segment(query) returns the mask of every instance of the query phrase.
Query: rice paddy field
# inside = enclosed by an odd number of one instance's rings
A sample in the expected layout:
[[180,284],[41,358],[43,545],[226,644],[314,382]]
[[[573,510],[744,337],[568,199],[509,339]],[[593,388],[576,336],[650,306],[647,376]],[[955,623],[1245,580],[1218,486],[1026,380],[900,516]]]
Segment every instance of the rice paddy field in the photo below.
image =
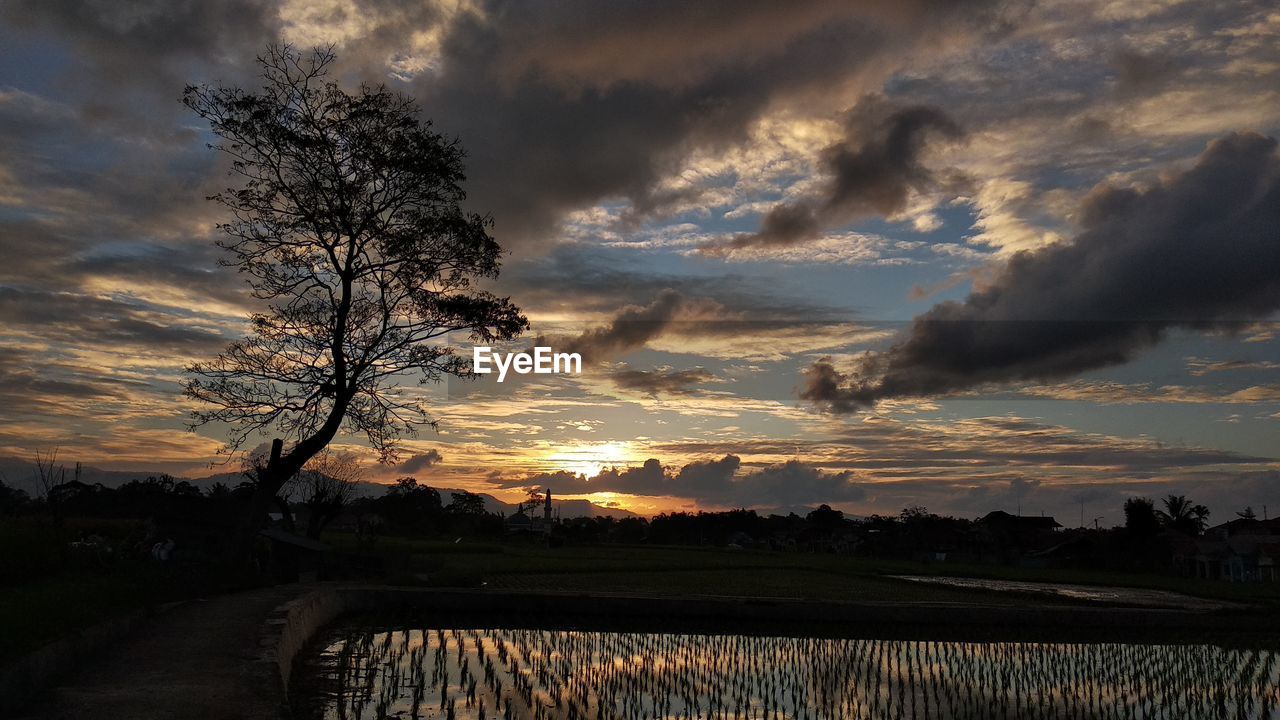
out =
[[[620,545],[549,548],[497,543],[457,543],[383,537],[373,551],[383,556],[392,584],[449,587],[480,587],[516,591],[559,590],[677,596],[707,595],[772,597],[846,601],[889,601],[1015,603],[1024,600],[991,588],[902,581],[895,576],[941,576],[1014,581],[1063,583],[1172,592],[1210,599],[1280,608],[1280,583],[1229,583],[1162,575],[1062,569],[1034,569],[992,565],[967,565],[880,560],[833,554],[791,553],[713,548]],[[335,547],[356,550],[351,538],[333,533],[324,540]]]
[[453,720],[725,719],[742,720],[814,719],[993,718],[1167,719],[1280,717],[1280,655],[1271,649],[1225,647],[1209,644],[1151,644],[919,641],[741,635],[459,627],[381,627],[357,624],[333,629],[317,643],[294,678],[295,717],[315,719],[434,718]]

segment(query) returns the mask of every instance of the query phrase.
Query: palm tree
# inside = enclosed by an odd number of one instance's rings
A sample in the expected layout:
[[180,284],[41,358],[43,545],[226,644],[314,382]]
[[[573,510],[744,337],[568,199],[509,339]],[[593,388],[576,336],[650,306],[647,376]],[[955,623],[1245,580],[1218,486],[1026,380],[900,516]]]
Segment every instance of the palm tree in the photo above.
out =
[[1192,503],[1186,496],[1170,494],[1162,500],[1165,510],[1156,512],[1161,521],[1165,526],[1193,536],[1198,535],[1204,530],[1210,512],[1206,506]]

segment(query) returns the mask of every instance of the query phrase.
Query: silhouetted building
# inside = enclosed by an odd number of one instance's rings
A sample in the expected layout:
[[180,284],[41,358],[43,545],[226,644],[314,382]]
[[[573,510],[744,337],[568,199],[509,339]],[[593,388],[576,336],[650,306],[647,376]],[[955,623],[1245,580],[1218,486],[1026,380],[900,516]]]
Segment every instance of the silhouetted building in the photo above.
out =
[[1175,562],[1185,574],[1200,578],[1240,582],[1275,581],[1280,574],[1276,567],[1280,564],[1280,520],[1261,520],[1241,518],[1207,529],[1202,537],[1192,539],[1175,553]]
[[1052,516],[1020,516],[1001,511],[993,511],[977,521],[975,527],[981,543],[988,550],[984,553],[988,559],[1003,562],[1015,562],[1034,565],[1043,564],[1040,560],[1028,557],[1029,553],[1047,548],[1059,542],[1056,532],[1062,527]]
[[1063,527],[1051,516],[1021,516],[1013,515],[1003,511],[992,511],[978,521],[978,523],[997,531],[1020,534],[1050,533]]
[[546,489],[543,505],[543,511],[540,517],[525,511],[524,505],[516,512],[505,518],[504,522],[507,532],[512,534],[527,533],[535,533],[547,535],[551,533],[554,522],[552,506],[552,495],[550,489]]

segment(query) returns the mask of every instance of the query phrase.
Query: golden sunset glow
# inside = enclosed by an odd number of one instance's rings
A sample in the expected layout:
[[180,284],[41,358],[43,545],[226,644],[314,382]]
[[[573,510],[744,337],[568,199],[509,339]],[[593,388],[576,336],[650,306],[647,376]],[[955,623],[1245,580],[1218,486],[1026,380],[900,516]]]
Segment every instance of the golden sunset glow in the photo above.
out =
[[549,472],[563,471],[590,478],[611,467],[623,468],[642,462],[645,458],[634,449],[633,443],[622,441],[608,441],[610,442],[573,444],[558,446],[539,458],[539,463],[547,467]]
[[0,0],[0,687],[2,718],[296,717],[303,719],[771,718],[1064,717],[1273,717],[1280,698],[1280,314],[1280,15],[1275,0],[655,1],[621,0]]
[[[469,360],[479,344],[507,354],[539,347],[582,354],[581,372],[459,378],[400,373],[381,378],[376,401],[418,402],[431,422],[402,433],[396,462],[379,463],[378,440],[347,423],[331,443],[364,459],[369,482],[417,481],[519,503],[532,488],[646,514],[679,508],[803,512],[825,502],[852,514],[895,513],[908,506],[972,517],[996,509],[1080,514],[1081,497],[1117,523],[1126,497],[1185,493],[1223,513],[1280,503],[1280,324],[1276,245],[1273,197],[1280,131],[1278,14],[1254,3],[1016,3],[1018,12],[974,13],[967,3],[892,7],[881,3],[755,4],[688,15],[681,4],[626,3],[614,11],[447,0],[395,4],[284,0],[247,3],[261,12],[223,13],[212,3],[100,3],[66,14],[59,3],[0,3],[22,30],[0,35],[0,243],[0,479],[32,492],[32,453],[55,448],[92,483],[165,473],[202,480],[233,475],[241,458],[218,453],[236,428],[229,424],[186,425],[206,404],[183,395],[188,372],[254,331],[248,319],[264,308],[222,248],[229,208],[205,199],[231,184],[205,118],[175,102],[185,86],[258,88],[252,62],[268,42],[333,45],[332,80],[347,93],[364,81],[414,100],[421,118],[463,150],[465,210],[490,217],[501,266],[474,286],[509,301],[529,323],[520,336],[484,341],[458,330],[419,341]],[[1020,324],[1079,320],[1159,318],[1149,329],[1130,324],[1021,333]],[[245,442],[254,447],[291,431],[280,425]],[[176,42],[144,48],[139,28]]]

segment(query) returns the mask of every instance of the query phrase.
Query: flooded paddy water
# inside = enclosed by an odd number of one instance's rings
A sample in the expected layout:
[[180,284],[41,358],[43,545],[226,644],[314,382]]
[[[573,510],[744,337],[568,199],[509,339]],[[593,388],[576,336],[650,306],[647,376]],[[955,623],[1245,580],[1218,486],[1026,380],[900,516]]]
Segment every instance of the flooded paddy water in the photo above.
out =
[[1065,718],[1280,718],[1280,654],[1271,649],[1223,647],[1211,644],[1150,644],[1026,642],[965,642],[614,631],[352,624],[327,631],[304,659],[292,692],[296,718],[356,720],[377,718],[510,719],[715,718],[738,719]]
[[1036,582],[964,577],[899,575],[890,577],[908,582],[990,592],[1013,593],[1099,603],[1121,604],[1130,607],[1171,608],[1190,610],[1217,610],[1240,609],[1246,606],[1240,603],[1202,598],[1168,591],[1119,587],[1110,587],[1064,583]]

